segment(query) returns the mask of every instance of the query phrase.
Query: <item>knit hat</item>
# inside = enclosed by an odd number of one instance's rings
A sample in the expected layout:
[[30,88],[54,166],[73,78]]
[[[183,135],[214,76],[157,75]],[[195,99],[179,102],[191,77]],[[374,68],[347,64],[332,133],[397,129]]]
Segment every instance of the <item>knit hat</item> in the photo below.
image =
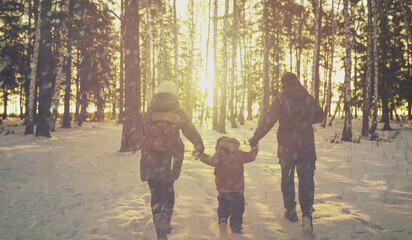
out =
[[174,83],[170,81],[164,81],[160,83],[157,90],[157,93],[169,93],[177,95],[176,94],[176,88]]
[[297,76],[293,73],[289,72],[287,72],[282,76],[281,81],[282,85],[285,85],[290,82],[296,80],[298,80]]

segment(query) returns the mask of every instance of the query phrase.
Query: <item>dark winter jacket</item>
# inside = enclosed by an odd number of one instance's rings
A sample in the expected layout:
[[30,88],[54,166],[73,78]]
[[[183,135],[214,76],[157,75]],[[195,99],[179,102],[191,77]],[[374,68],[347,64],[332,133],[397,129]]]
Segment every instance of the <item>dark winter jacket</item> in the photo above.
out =
[[233,153],[227,150],[217,150],[215,154],[212,156],[203,153],[199,155],[200,160],[204,163],[211,166],[215,167],[215,181],[218,192],[244,192],[244,169],[243,165],[250,162],[254,161],[258,153],[258,148],[254,147],[250,152],[246,152],[239,150]]
[[[157,152],[149,150],[144,138],[142,139],[141,148],[140,173],[142,181],[151,180],[157,180],[170,181],[178,179],[180,174],[184,155],[184,145],[179,135],[175,144],[169,152]],[[151,102],[146,113],[143,118],[143,136],[150,122],[152,113],[157,112],[174,112],[179,116],[180,120],[177,124],[177,126],[188,140],[194,145],[196,150],[200,152],[204,152],[204,147],[202,139],[200,135],[183,109],[180,108],[176,95],[168,93],[159,93],[154,96]]]
[[263,116],[260,121],[252,139],[257,142],[267,134],[277,121],[279,121],[279,126],[277,134],[278,144],[278,158],[283,159],[299,161],[301,160],[316,161],[316,154],[314,140],[314,133],[312,124],[321,122],[324,116],[324,112],[315,100],[300,83],[297,79],[289,82],[283,86],[283,92],[276,96],[269,109]]

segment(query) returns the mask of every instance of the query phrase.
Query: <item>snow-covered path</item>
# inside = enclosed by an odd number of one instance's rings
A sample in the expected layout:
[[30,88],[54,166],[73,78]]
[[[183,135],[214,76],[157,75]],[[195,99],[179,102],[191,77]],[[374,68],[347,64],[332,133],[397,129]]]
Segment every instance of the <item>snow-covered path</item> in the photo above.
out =
[[[51,139],[22,135],[23,127],[9,125],[17,134],[0,135],[0,239],[156,239],[150,211],[150,194],[146,183],[141,182],[139,176],[139,153],[119,153],[122,126],[112,123],[87,123],[82,128],[64,129],[58,128]],[[412,131],[403,126],[398,136],[390,142],[362,140],[360,144],[350,143],[331,143],[330,139],[341,132],[341,123],[338,119],[335,127],[323,129],[317,124],[315,133],[318,158],[315,176],[315,192],[314,233],[309,239],[412,239],[412,177],[410,172],[412,161]],[[276,155],[276,129],[273,129],[260,143],[260,151],[256,162],[245,165],[246,187],[245,193],[246,207],[242,234],[231,234],[229,227],[220,227],[217,223],[217,194],[214,182],[213,169],[193,159],[190,155],[193,147],[186,141],[186,155],[181,176],[175,183],[176,203],[172,225],[173,229],[169,239],[175,240],[190,239],[304,239],[299,223],[291,223],[283,219],[283,203],[280,188],[280,169]],[[250,122],[236,129],[227,128],[228,135],[241,140],[243,149],[248,150],[246,139],[250,137],[257,123]],[[215,141],[221,135],[213,131],[206,125],[200,131],[206,145],[206,152],[213,153]],[[354,133],[359,132],[360,120],[354,120]],[[398,131],[378,133],[389,138]],[[398,127],[393,122],[392,127]]]

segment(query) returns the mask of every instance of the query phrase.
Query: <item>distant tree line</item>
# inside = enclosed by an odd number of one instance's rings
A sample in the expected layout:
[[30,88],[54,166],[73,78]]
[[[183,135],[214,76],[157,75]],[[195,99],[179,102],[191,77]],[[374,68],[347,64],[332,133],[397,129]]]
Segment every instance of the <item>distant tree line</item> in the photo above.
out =
[[[110,119],[124,124],[122,143],[122,151],[136,151],[140,140],[140,122],[159,83],[166,80],[176,82],[179,100],[191,118],[199,118],[200,122],[211,119],[213,130],[226,133],[226,120],[233,127],[259,116],[268,109],[272,100],[281,90],[280,76],[287,71],[294,72],[327,113],[322,126],[331,125],[338,111],[346,118],[341,139],[350,141],[352,137],[351,119],[363,115],[362,136],[374,135],[379,115],[385,130],[391,129],[389,120],[402,118],[396,110],[406,111],[408,119],[412,119],[411,34],[412,5],[403,0],[376,1],[321,0],[297,1],[284,0],[266,1],[238,0],[188,0],[184,19],[179,16],[176,0],[129,1],[75,0],[4,0],[0,5],[0,83],[4,119],[8,117],[7,108],[11,96],[20,95],[20,117],[25,119],[26,133],[50,137],[57,119],[61,117],[61,127],[70,127],[74,122],[80,126],[87,120],[102,121]],[[213,75],[213,92],[201,90],[200,81],[206,74]],[[336,74],[342,66],[345,70],[344,83],[336,82]],[[65,109],[62,117],[56,113],[59,105]],[[213,59],[213,66],[208,65],[209,58]],[[204,57],[204,45],[207,49]]]

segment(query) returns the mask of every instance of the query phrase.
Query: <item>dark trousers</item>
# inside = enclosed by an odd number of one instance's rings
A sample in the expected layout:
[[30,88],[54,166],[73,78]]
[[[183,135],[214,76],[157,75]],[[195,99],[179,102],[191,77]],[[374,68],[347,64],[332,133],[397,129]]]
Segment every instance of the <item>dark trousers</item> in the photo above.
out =
[[295,166],[297,171],[299,183],[298,189],[299,193],[299,201],[302,213],[303,216],[307,215],[311,215],[313,211],[314,193],[314,171],[316,168],[315,161],[294,161],[290,160],[280,159],[281,170],[282,172],[281,185],[282,195],[283,193],[284,207],[289,211],[296,211],[295,192],[294,178]]
[[219,203],[218,210],[218,215],[219,219],[223,218],[228,219],[230,216],[230,228],[240,231],[242,225],[243,219],[244,208],[245,204],[243,192],[220,192],[217,198]]
[[148,184],[150,189],[151,195],[151,204],[152,214],[155,215],[163,212],[164,208],[171,209],[173,209],[174,205],[175,198],[174,191],[174,181],[166,181],[148,180]]

